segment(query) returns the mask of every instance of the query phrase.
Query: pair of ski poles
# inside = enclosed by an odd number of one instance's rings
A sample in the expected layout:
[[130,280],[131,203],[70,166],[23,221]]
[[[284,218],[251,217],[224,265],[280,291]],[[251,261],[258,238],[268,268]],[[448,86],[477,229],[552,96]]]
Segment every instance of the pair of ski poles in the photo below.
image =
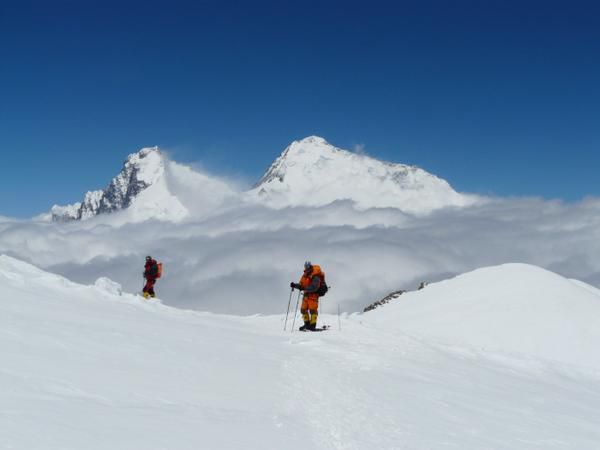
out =
[[[291,300],[293,295],[294,288],[291,288],[286,315],[286,316],[284,324],[284,331],[286,331],[286,328],[291,304]],[[293,320],[291,332],[293,332],[294,331],[295,319],[297,315],[299,303],[299,300],[302,293],[303,292],[299,290],[297,298],[296,306]],[[341,330],[340,311],[340,307],[338,303],[338,325],[340,332]]]
[[[286,315],[285,321],[284,324],[284,331],[286,331],[286,328],[290,309],[292,296],[293,296],[294,288],[291,288]],[[299,290],[298,293],[295,310],[292,326],[292,330],[291,330],[293,333],[295,323],[295,319],[297,315],[300,297],[303,291]]]

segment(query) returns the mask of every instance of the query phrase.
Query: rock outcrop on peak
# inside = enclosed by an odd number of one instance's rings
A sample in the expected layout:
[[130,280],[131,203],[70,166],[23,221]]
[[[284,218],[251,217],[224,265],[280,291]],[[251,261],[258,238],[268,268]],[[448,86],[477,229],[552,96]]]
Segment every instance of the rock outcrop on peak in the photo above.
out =
[[72,205],[62,206],[55,205],[51,210],[52,220],[62,222],[77,220],[86,220],[99,214],[115,212],[129,207],[137,196],[143,191],[154,184],[164,174],[164,161],[160,150],[157,146],[143,149],[128,156],[120,173],[114,178],[104,190],[91,191],[87,192],[83,201]]

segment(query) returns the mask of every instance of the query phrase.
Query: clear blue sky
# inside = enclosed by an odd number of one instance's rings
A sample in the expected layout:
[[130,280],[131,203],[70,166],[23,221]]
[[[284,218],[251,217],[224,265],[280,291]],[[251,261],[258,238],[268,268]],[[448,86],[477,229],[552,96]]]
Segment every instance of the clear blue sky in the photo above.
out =
[[461,1],[215,2],[8,1],[0,1],[0,151],[2,165],[0,215],[27,217],[47,210],[52,204],[79,201],[86,190],[103,188],[119,170],[126,155],[144,146],[158,145],[172,150],[175,159],[184,162],[201,161],[212,170],[255,180],[291,140],[317,133],[339,147],[363,146],[375,158],[418,165],[444,178],[459,190],[500,195],[536,195],[573,201],[588,195],[600,195],[600,7],[594,2]]

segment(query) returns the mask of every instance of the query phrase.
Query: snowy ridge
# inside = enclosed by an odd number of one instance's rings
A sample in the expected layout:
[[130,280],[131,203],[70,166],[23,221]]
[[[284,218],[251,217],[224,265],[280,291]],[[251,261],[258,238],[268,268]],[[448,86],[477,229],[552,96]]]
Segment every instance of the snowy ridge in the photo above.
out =
[[68,287],[76,285],[65,278],[42,270],[32,265],[6,255],[0,255],[0,275],[3,279],[3,284],[13,285],[30,288],[28,286],[39,284],[43,285],[50,284],[59,285],[63,287]]
[[255,198],[277,208],[292,206],[322,206],[338,200],[352,200],[360,209],[390,207],[413,213],[426,213],[442,207],[462,207],[475,203],[476,197],[457,193],[447,182],[417,167],[384,162],[362,155],[336,148],[320,137],[311,136],[301,140],[293,142],[272,165],[250,193]]
[[368,314],[368,321],[383,327],[398,327],[404,331],[451,344],[481,348],[512,354],[535,355],[539,358],[581,366],[588,366],[600,371],[600,355],[594,350],[600,343],[600,328],[597,321],[600,316],[600,291],[579,281],[573,281],[541,268],[525,264],[505,264],[497,266],[479,269],[446,281],[432,284],[419,291],[404,294],[400,299]]

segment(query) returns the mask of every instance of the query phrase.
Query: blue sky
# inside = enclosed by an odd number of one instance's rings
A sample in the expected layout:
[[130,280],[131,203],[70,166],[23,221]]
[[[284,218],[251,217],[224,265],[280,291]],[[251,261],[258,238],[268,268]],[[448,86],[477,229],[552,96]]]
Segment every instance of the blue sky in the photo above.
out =
[[0,149],[2,163],[0,215],[27,217],[46,210],[53,204],[79,201],[86,190],[102,188],[117,174],[126,155],[142,147],[156,145],[169,149],[177,161],[203,163],[209,170],[255,181],[289,142],[314,133],[342,148],[361,147],[375,158],[418,165],[448,180],[457,190],[507,196],[540,196],[574,201],[589,195],[600,195],[597,172],[600,165],[600,8],[592,2],[461,1],[353,2],[120,2],[100,1],[12,2],[0,2]]

